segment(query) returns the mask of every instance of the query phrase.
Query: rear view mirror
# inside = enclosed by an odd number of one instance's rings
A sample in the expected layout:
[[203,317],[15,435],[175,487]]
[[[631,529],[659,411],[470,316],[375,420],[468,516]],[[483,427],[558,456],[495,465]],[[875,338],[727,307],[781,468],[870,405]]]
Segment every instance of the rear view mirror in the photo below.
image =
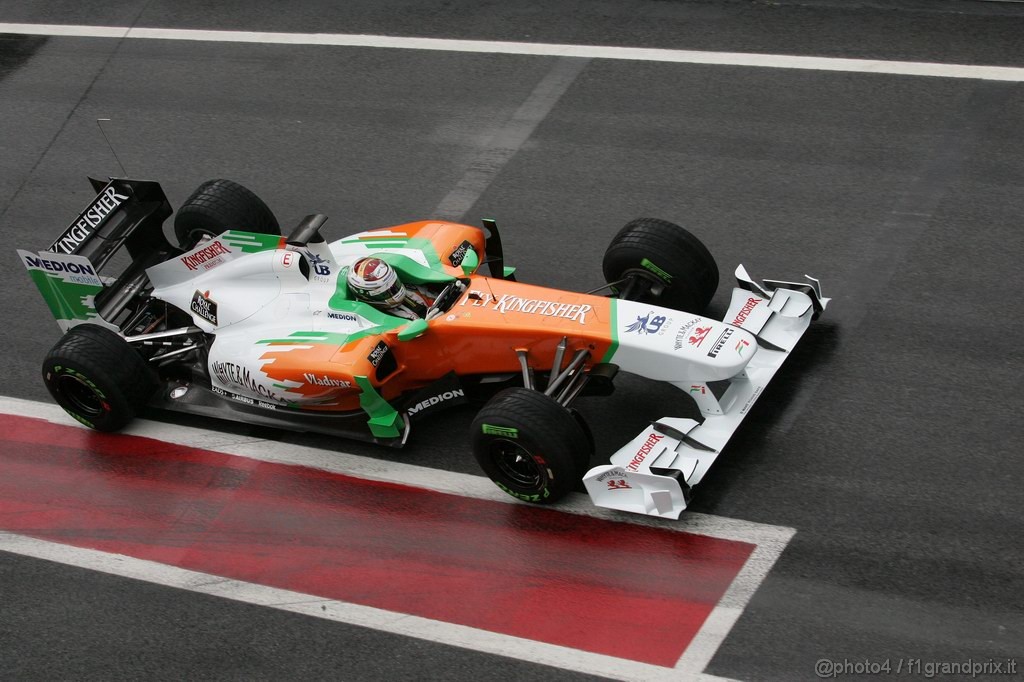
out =
[[461,269],[466,276],[473,274],[477,269],[479,265],[479,258],[474,249],[468,249],[465,254],[461,263]]

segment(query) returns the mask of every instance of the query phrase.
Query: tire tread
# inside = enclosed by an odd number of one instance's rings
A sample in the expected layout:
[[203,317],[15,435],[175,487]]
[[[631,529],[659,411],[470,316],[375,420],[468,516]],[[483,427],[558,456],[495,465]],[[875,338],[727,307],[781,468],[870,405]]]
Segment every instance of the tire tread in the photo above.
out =
[[714,259],[704,244],[690,232],[671,222],[655,218],[640,218],[629,222],[613,237],[604,257],[603,271],[607,281],[618,281],[627,270],[639,268],[642,259],[647,258],[674,277],[662,296],[668,306],[699,314],[706,308],[717,289],[719,278],[719,272]]
[[264,234],[280,234],[280,226],[272,211],[255,193],[240,184],[224,179],[214,179],[202,183],[186,200],[178,211],[174,223],[175,234],[182,248],[192,248],[196,230],[219,234],[231,229]]
[[540,392],[522,387],[514,387],[499,392],[480,410],[472,424],[474,454],[487,474],[492,476],[486,461],[487,455],[481,451],[488,443],[488,436],[482,433],[482,424],[489,424],[517,429],[521,432],[520,439],[524,446],[542,447],[549,465],[560,467],[562,475],[557,476],[549,498],[545,499],[545,503],[554,502],[572,489],[586,471],[589,464],[592,449],[589,440],[576,418],[556,401]]

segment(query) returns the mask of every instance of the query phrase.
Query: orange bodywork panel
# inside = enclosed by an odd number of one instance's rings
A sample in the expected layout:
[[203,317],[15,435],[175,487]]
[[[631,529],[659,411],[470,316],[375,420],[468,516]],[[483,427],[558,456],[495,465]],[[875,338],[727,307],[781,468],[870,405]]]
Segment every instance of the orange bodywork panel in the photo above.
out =
[[474,275],[466,293],[447,313],[431,321],[429,331],[418,339],[403,343],[398,356],[415,353],[416,359],[407,371],[414,375],[438,377],[438,372],[423,364],[429,357],[446,358],[450,369],[461,375],[517,372],[521,368],[515,350],[528,350],[531,366],[538,371],[550,371],[557,343],[566,336],[570,352],[586,347],[591,353],[587,366],[601,360],[612,343],[611,304],[606,298]]
[[407,392],[424,387],[451,371],[461,376],[520,372],[517,349],[527,350],[532,368],[542,372],[550,371],[557,346],[564,336],[569,341],[565,362],[579,349],[590,350],[587,368],[604,357],[612,344],[611,305],[608,298],[558,290],[477,275],[469,278],[467,291],[447,312],[428,322],[428,330],[420,337],[404,342],[397,339],[401,328],[339,344],[321,343],[272,343],[266,350],[262,372],[281,384],[303,383],[300,389],[291,389],[317,401],[304,403],[303,409],[326,411],[345,411],[359,409],[359,390],[354,377],[366,376],[385,400],[392,401]]
[[[485,234],[480,228],[461,224],[442,221],[419,221],[386,228],[389,233],[401,233],[407,238],[409,247],[422,248],[428,245],[424,243],[416,244],[420,240],[427,242],[439,258],[444,272],[457,277],[465,276],[459,265],[466,250],[466,243],[479,254],[481,262],[485,251]],[[374,237],[372,231],[359,236],[359,240],[374,243],[380,238]]]

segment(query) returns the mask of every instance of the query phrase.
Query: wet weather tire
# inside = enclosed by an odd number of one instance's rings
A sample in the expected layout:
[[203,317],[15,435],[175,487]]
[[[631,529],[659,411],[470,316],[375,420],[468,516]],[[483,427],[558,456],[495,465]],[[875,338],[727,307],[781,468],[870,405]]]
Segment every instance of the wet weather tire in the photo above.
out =
[[687,230],[671,222],[653,218],[640,218],[627,223],[612,239],[603,259],[603,272],[607,282],[617,282],[633,275],[646,281],[641,294],[633,300],[637,300],[697,314],[702,314],[718,288],[719,272],[714,259],[703,243]]
[[573,489],[586,472],[592,451],[589,439],[575,416],[553,399],[537,391],[518,387],[504,390],[493,397],[478,414],[472,425],[472,442],[475,457],[484,471],[498,487],[510,495],[524,501],[545,504],[555,502]]
[[175,216],[174,227],[175,234],[182,249],[189,250],[195,246],[203,236],[216,237],[229,229],[264,234],[281,235],[280,226],[274,214],[258,196],[243,186],[230,180],[216,179],[202,183],[184,203]]
[[44,361],[42,371],[45,385],[57,403],[79,422],[100,431],[115,431],[127,424],[148,401],[158,387],[158,379],[154,370],[124,339],[108,329],[96,325],[84,324],[71,328],[48,353]]

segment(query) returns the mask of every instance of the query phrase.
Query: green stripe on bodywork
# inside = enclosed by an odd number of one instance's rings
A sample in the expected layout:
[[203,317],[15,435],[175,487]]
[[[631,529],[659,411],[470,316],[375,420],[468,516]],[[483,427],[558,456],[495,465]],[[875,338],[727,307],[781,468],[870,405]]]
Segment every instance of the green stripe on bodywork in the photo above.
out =
[[362,391],[359,399],[361,408],[366,412],[369,417],[367,424],[375,437],[380,438],[395,438],[401,435],[401,431],[398,427],[402,420],[399,414],[374,388],[366,376],[354,376],[355,381]]
[[607,351],[600,362],[605,363],[609,363],[617,350],[619,343],[619,333],[617,323],[617,299],[610,299],[610,326],[612,341]]
[[379,252],[373,255],[393,267],[404,284],[447,284],[454,281],[455,277],[436,267],[428,267],[409,257],[402,254],[390,252]]
[[343,243],[365,243],[378,241],[383,242],[407,242],[410,238],[407,236],[390,236],[383,235],[379,236],[369,236],[345,238],[340,241]]
[[401,248],[405,248],[405,241],[401,242],[386,242],[374,240],[375,241],[356,241],[351,243],[356,244],[360,244],[364,246],[369,250],[386,249]]
[[340,345],[346,342],[350,338],[348,334],[329,332],[305,331],[296,331],[283,338],[265,339],[255,342],[258,344],[321,344]]
[[256,342],[258,344],[266,344],[271,345],[276,344],[303,345],[307,344],[340,346],[370,336],[377,336],[390,329],[399,326],[405,320],[398,320],[395,324],[387,328],[377,326],[355,332],[350,334],[330,332],[294,332],[287,337],[281,338],[264,339]]
[[431,239],[419,237],[411,238],[403,236],[383,236],[365,237],[361,238],[353,237],[342,239],[340,243],[348,245],[361,244],[369,250],[380,249],[410,249],[420,251],[424,256],[430,269],[438,269],[442,262]]
[[40,270],[29,270],[29,275],[38,288],[56,320],[86,320],[99,317],[95,308],[85,302],[87,298],[93,297],[102,290],[102,286],[69,282],[58,276],[50,275]]
[[341,312],[347,312],[358,315],[374,324],[374,326],[347,334],[345,333],[322,331],[296,331],[283,338],[274,338],[259,340],[257,344],[326,344],[340,346],[370,336],[375,336],[396,328],[408,322],[405,318],[389,315],[361,302],[342,299],[338,300],[335,296],[328,304],[331,309]]
[[429,265],[433,268],[441,265],[441,259],[436,250],[432,241],[425,238],[413,238],[408,240],[407,247],[421,251],[424,255]]
[[281,237],[278,235],[263,234],[232,230],[224,233],[220,236],[220,240],[236,249],[246,253],[254,253],[267,250],[273,250],[278,248],[281,243]]

